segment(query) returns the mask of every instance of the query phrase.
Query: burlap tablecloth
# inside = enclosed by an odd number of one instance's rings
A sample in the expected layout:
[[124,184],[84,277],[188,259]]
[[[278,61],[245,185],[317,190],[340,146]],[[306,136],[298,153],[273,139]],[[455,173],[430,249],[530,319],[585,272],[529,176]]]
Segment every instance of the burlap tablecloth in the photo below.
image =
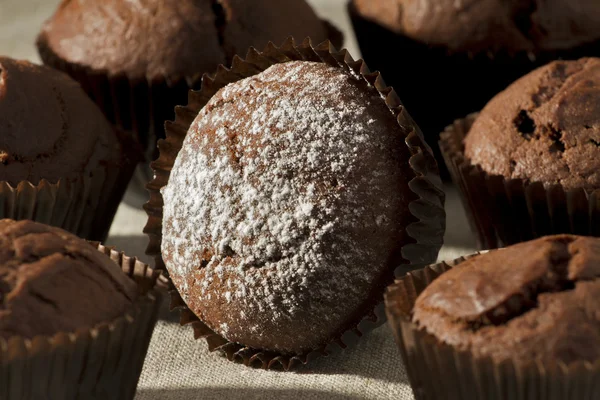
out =
[[[194,341],[190,327],[179,327],[176,315],[170,314],[165,300],[164,309],[155,330],[138,388],[137,400],[238,399],[244,400],[259,399],[393,399],[408,400],[413,398],[399,353],[394,343],[390,329],[385,325],[362,338],[357,346],[336,355],[320,359],[295,373],[256,370],[229,362],[217,354],[208,352],[204,341]],[[38,62],[33,43],[42,21],[52,13],[59,0],[0,0],[0,54]],[[130,255],[135,255],[149,261],[143,256],[147,240],[141,233],[147,215],[140,209],[144,199],[130,190],[120,208],[108,242]],[[455,191],[449,187],[447,193],[448,231],[440,259],[451,259],[474,251],[474,243]],[[345,0],[310,0],[320,15],[333,21],[346,34],[346,46],[353,54],[358,55],[357,48],[345,10]]]

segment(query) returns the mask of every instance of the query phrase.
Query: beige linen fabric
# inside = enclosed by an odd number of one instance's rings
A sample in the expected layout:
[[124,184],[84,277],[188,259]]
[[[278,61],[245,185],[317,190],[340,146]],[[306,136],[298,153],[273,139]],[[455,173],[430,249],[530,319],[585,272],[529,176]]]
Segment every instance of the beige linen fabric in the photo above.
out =
[[232,363],[215,353],[209,353],[205,341],[194,341],[190,329],[179,327],[176,323],[160,321],[155,330],[136,398],[142,400],[163,399],[167,400],[208,399],[349,399],[413,399],[404,368],[401,362],[389,328],[385,326],[371,333],[354,348],[339,354],[318,360],[294,373],[258,370]]
[[[360,340],[357,346],[327,358],[322,358],[294,373],[256,370],[232,363],[215,353],[208,353],[205,341],[193,339],[191,328],[178,326],[176,315],[168,313],[167,302],[153,336],[138,388],[136,400],[238,399],[242,400],[299,399],[383,399],[412,400],[413,396],[406,377],[406,372],[389,327],[383,326]],[[60,0],[0,0],[0,54],[40,62],[34,47],[35,37],[44,19],[52,13]],[[145,199],[130,190],[118,212],[108,243],[127,253],[149,261],[144,255],[147,238],[141,233],[146,220],[146,214],[140,209]],[[447,187],[448,232],[446,236],[446,244],[439,259],[451,259],[474,251],[474,243],[455,191]],[[346,34],[346,47],[357,57],[357,48],[345,10],[346,0],[310,0],[320,15],[333,21]]]

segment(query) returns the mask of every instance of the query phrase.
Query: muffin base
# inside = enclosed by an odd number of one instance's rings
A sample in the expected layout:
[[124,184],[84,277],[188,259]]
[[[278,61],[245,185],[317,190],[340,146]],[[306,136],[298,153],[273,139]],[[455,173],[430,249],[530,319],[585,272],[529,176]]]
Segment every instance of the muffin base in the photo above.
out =
[[520,179],[511,179],[501,176],[488,174],[479,167],[471,164],[464,154],[463,140],[477,116],[473,114],[463,119],[457,120],[440,135],[439,146],[454,183],[458,186],[462,202],[480,249],[490,249],[517,243],[552,234],[567,233],[579,235],[600,236],[600,189],[588,193],[583,189],[567,190],[560,185],[545,186],[539,182],[530,182]]
[[372,296],[360,318],[352,322],[335,337],[317,349],[300,355],[287,355],[255,349],[231,342],[215,333],[197,318],[184,302],[171,283],[172,307],[181,309],[181,325],[192,324],[195,338],[205,337],[211,351],[218,350],[232,360],[252,366],[268,369],[275,368],[288,370],[322,355],[327,355],[346,348],[367,332],[385,321],[382,304],[384,288],[393,281],[395,272],[398,276],[434,261],[441,247],[445,228],[444,197],[435,161],[418,130],[410,129],[414,124],[391,88],[386,87],[378,73],[371,74],[363,61],[354,61],[345,49],[339,52],[327,41],[314,48],[309,39],[297,46],[291,38],[280,47],[271,44],[261,53],[251,48],[246,59],[235,58],[231,69],[219,68],[214,78],[204,75],[201,91],[190,91],[188,106],[176,108],[176,121],[166,123],[167,139],[159,142],[160,157],[151,164],[155,172],[155,178],[148,186],[150,193],[150,201],[145,207],[149,217],[145,230],[151,240],[146,254],[155,257],[157,269],[168,275],[161,254],[163,201],[160,191],[168,182],[171,169],[190,126],[198,113],[217,91],[228,84],[259,73],[275,64],[296,60],[321,62],[353,72],[377,90],[396,117],[406,136],[405,141],[411,155],[409,162],[415,176],[409,183],[411,201],[408,212],[411,218],[406,227],[407,235],[406,242],[399,244],[405,263],[389,273],[378,285],[380,290]]
[[567,366],[561,363],[550,365],[538,363],[522,364],[515,363],[510,360],[499,363],[490,358],[476,357],[468,351],[459,350],[441,342],[412,322],[412,310],[419,294],[440,275],[476,254],[451,261],[435,264],[420,270],[411,272],[388,288],[385,298],[387,314],[408,373],[410,383],[416,399],[479,399],[483,400],[494,399],[568,400],[595,399],[600,397],[600,359],[593,364],[581,362],[571,364]]
[[63,332],[50,337],[38,336],[31,340],[18,337],[13,337],[8,340],[0,339],[0,398],[8,400],[45,398],[52,399],[95,398],[110,399],[133,399],[160,306],[161,294],[153,289],[159,274],[138,260],[98,244],[95,244],[99,251],[107,255],[115,262],[121,266],[122,270],[138,284],[140,297],[127,314],[114,320],[89,329],[82,329],[75,332]]
[[[387,84],[395,88],[406,107],[422,130],[436,157],[442,165],[442,156],[437,147],[438,135],[445,127],[456,119],[482,109],[491,98],[504,89],[512,82],[536,68],[556,59],[576,59],[586,56],[600,56],[600,40],[571,49],[559,51],[503,53],[475,53],[459,52],[451,53],[444,46],[431,46],[394,32],[358,14],[352,0],[348,4],[348,10],[363,57],[372,68],[380,71],[386,79]],[[449,178],[446,168],[441,168],[443,178]]]

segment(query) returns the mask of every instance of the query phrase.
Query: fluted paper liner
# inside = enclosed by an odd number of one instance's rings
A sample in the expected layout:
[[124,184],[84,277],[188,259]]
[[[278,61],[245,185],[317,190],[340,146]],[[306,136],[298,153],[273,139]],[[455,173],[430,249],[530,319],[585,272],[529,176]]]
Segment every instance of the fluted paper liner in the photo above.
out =
[[[176,120],[166,122],[166,139],[159,142],[160,157],[151,164],[155,172],[155,179],[148,184],[151,199],[145,207],[149,217],[145,230],[150,239],[147,254],[155,257],[156,269],[161,270],[168,276],[161,254],[163,201],[160,191],[168,182],[171,169],[190,126],[200,110],[217,91],[228,84],[259,73],[275,64],[295,60],[307,60],[325,63],[335,67],[353,71],[378,92],[396,117],[406,136],[405,142],[411,154],[409,162],[415,176],[408,184],[412,200],[409,206],[412,218],[407,227],[408,243],[403,243],[402,254],[406,263],[397,268],[395,273],[399,275],[434,261],[442,244],[445,227],[445,215],[443,207],[444,196],[435,162],[419,131],[414,129],[414,124],[402,106],[394,91],[385,85],[379,73],[370,73],[362,60],[354,61],[346,50],[337,51],[328,40],[314,48],[308,38],[298,47],[290,37],[280,48],[270,43],[263,53],[251,48],[245,59],[234,57],[232,69],[219,68],[214,77],[204,75],[201,91],[190,91],[188,106],[176,107]],[[347,347],[367,332],[385,321],[381,292],[376,302],[377,306],[356,323],[354,327],[314,351],[295,356],[283,355],[251,348],[228,341],[211,330],[190,311],[171,283],[171,308],[181,310],[181,325],[192,325],[195,338],[205,338],[211,351],[218,350],[225,354],[229,360],[234,360],[248,365],[265,368],[277,368],[287,370],[306,363],[319,356],[331,354]],[[391,271],[389,278],[381,284],[382,291],[394,279]]]
[[364,17],[355,9],[354,0],[349,0],[348,11],[363,57],[372,67],[382,72],[389,84],[397,90],[402,100],[415,120],[420,126],[440,163],[443,159],[436,145],[439,133],[456,119],[481,109],[495,95],[506,88],[510,83],[533,70],[555,59],[577,59],[587,56],[600,56],[600,40],[568,49],[553,51],[546,50],[537,52],[527,51],[510,52],[506,50],[473,52],[467,51],[450,52],[446,46],[433,46],[395,32]]
[[510,179],[502,176],[488,174],[478,166],[471,164],[464,154],[463,141],[477,115],[473,114],[464,119],[458,120],[441,134],[440,148],[453,180],[458,188],[473,231],[476,235],[480,249],[490,249],[525,241],[551,234],[568,233],[577,235],[600,236],[600,190],[589,192],[582,188],[567,190],[560,185],[545,186],[539,182],[530,182],[520,179]]
[[85,175],[77,179],[60,179],[56,184],[43,179],[35,185],[28,181],[21,181],[16,187],[5,181],[0,181],[0,218],[8,218],[16,220],[28,219],[54,226],[64,229],[80,237],[90,240],[101,241],[105,240],[118,207],[135,167],[135,161],[124,160],[123,165],[98,168],[90,175]]
[[578,362],[567,365],[560,363],[551,365],[539,363],[521,364],[509,360],[499,363],[488,357],[476,357],[467,350],[461,350],[441,342],[412,322],[412,309],[420,293],[440,275],[476,254],[436,264],[409,273],[389,287],[385,296],[386,312],[407,370],[410,383],[416,399],[482,399],[575,400],[590,400],[600,398],[600,358],[596,363]]
[[125,315],[92,328],[83,328],[75,332],[64,332],[49,336],[38,336],[30,340],[14,336],[10,340],[0,339],[0,399],[6,400],[43,399],[133,399],[149,343],[157,317],[161,297],[154,287],[160,273],[153,270],[138,260],[96,243],[98,250],[107,255],[122,268],[125,273],[138,284],[139,297]]

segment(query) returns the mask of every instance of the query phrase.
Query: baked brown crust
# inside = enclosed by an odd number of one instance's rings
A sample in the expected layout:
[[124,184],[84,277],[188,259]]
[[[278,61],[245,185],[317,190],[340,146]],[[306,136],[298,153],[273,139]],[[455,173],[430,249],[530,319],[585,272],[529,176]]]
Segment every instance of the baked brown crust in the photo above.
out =
[[598,312],[598,297],[600,293],[600,239],[596,238],[564,235],[546,237],[470,258],[442,275],[424,290],[416,301],[413,312],[413,321],[441,341],[472,352],[477,356],[489,356],[498,361],[509,359],[524,363],[539,361],[543,363],[554,363],[561,361],[567,364],[579,360],[594,362],[600,358],[600,316]]
[[164,201],[162,255],[172,280],[190,309],[210,328],[230,341],[283,354],[300,354],[319,347],[351,327],[359,317],[373,308],[382,292],[381,277],[389,275],[401,260],[400,247],[405,237],[404,227],[409,218],[407,184],[414,174],[407,162],[410,156],[396,120],[374,88],[345,70],[324,64],[300,61],[274,65],[264,72],[229,85],[213,96],[192,125],[170,175],[169,183],[162,190]]
[[39,45],[50,48],[58,57],[68,62],[112,74],[122,73],[133,79],[158,79],[164,77],[194,77],[208,71],[214,71],[219,64],[230,65],[234,54],[244,54],[250,46],[262,48],[270,41],[281,42],[291,35],[299,39],[310,36],[316,43],[327,39],[326,27],[304,0],[271,1],[267,0],[140,0],[133,1],[115,0],[95,1],[63,0],[56,12],[45,24],[38,39]]
[[356,10],[366,18],[375,21],[391,30],[432,45],[446,46],[451,51],[479,52],[504,50],[509,52],[569,49],[600,39],[600,15],[596,4],[587,0],[554,0],[541,2],[537,0],[437,0],[433,1],[391,0],[353,0]]
[[491,100],[475,121],[464,141],[465,155],[473,164],[478,165],[487,173],[514,179],[523,179],[533,182],[541,182],[547,185],[560,183],[565,189],[583,188],[592,190],[600,188],[600,58],[585,58],[575,61],[556,61],[536,70],[517,81]]
[[114,131],[94,104],[85,94],[78,84],[66,75],[50,68],[0,56],[0,132],[0,180],[8,181],[14,187],[21,181],[28,181],[35,185],[43,178],[54,184],[60,179],[74,179],[94,173],[110,164],[115,166],[121,162],[121,147]]
[[7,338],[18,336],[30,338],[40,335],[50,335],[60,332],[69,332],[110,321],[123,314],[137,297],[137,288],[133,280],[129,279],[114,262],[87,242],[63,230],[30,221],[16,221],[5,219],[0,221],[0,337]]

